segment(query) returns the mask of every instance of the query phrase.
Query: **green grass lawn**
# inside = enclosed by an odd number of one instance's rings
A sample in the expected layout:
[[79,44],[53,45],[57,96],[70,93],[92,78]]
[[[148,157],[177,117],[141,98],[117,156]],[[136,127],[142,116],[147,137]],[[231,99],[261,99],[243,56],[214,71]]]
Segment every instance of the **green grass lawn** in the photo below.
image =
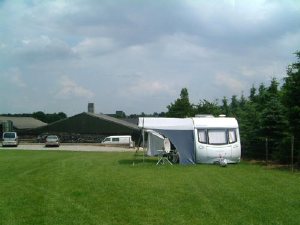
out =
[[132,153],[67,152],[51,151],[22,151],[0,150],[0,225],[32,224],[36,225],[101,224],[229,224],[282,224],[287,225],[300,224],[300,174],[268,168],[261,166],[244,163],[223,168],[215,165],[197,165],[193,166],[167,165],[155,166],[156,158],[147,158],[143,164],[141,155],[137,157]]

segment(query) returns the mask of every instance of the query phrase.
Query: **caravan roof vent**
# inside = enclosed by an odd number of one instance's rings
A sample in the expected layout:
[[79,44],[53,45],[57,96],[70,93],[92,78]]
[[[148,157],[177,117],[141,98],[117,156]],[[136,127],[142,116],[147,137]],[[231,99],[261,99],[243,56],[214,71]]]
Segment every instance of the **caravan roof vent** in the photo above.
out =
[[226,115],[222,114],[220,114],[219,117],[226,117]]
[[195,117],[200,118],[213,118],[214,116],[210,114],[198,114],[196,115],[195,116]]

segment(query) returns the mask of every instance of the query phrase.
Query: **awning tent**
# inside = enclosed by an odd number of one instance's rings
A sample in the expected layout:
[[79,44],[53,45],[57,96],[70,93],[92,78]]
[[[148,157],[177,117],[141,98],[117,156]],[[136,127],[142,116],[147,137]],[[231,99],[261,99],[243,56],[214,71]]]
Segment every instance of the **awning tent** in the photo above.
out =
[[153,130],[146,130],[147,134],[148,134],[147,149],[147,155],[150,156],[155,156],[161,154],[162,149],[165,153],[169,153],[171,149],[171,145],[169,140],[170,139],[166,138],[157,132]]
[[164,136],[168,138],[175,147],[178,152],[179,156],[180,164],[195,164],[194,138],[193,133],[193,122],[191,118],[166,118],[140,117],[138,127],[144,129],[147,133],[147,130],[153,130]]
[[148,134],[147,149],[147,155],[150,156],[155,156],[159,154],[158,150],[162,150],[164,147],[164,137],[158,133],[152,130],[146,130],[147,134]]

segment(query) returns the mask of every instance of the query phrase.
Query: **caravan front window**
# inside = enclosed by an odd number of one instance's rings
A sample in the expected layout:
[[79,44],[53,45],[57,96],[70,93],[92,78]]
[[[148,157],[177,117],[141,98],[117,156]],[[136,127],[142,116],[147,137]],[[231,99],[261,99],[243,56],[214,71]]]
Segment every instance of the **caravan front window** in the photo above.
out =
[[237,142],[237,138],[236,129],[198,129],[198,141],[203,144],[220,145],[227,144],[231,144]]
[[213,130],[208,130],[208,143],[211,144],[219,145],[223,144],[227,144],[226,131],[226,130],[217,129],[215,130],[211,129]]

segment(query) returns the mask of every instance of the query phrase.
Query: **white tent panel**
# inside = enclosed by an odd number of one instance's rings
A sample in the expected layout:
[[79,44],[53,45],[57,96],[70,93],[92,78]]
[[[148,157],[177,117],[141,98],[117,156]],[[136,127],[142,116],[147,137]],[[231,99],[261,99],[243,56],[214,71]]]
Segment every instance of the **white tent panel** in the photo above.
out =
[[158,155],[158,151],[156,150],[162,150],[164,146],[164,137],[158,133],[152,130],[148,130],[146,131],[148,134],[147,151],[147,155],[149,156],[153,156]]
[[138,127],[146,129],[153,129],[158,130],[156,129],[163,130],[193,130],[193,120],[190,118],[167,118],[147,117],[140,117]]
[[162,135],[152,130],[146,130],[146,131],[148,134],[147,153],[147,155],[151,156],[155,156],[159,154],[159,151],[157,150],[163,150],[167,153],[170,152],[171,148],[171,144],[168,138],[163,137]]

